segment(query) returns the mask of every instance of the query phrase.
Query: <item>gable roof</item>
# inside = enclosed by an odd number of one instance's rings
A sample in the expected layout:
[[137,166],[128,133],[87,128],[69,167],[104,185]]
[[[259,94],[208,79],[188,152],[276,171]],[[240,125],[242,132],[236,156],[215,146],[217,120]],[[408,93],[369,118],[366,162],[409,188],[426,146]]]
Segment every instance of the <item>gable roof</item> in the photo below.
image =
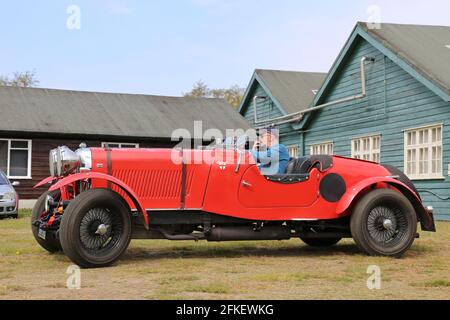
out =
[[326,77],[326,73],[304,72],[273,70],[256,69],[242,101],[239,111],[240,113],[243,107],[253,98],[249,96],[257,82],[259,83],[284,114],[288,114],[300,111],[306,108],[310,105],[314,98],[313,90],[318,90]]
[[202,120],[203,129],[216,128],[221,130],[242,128],[247,130],[250,126],[241,115],[222,99],[202,99],[182,97],[172,97],[132,94],[88,92],[35,88],[4,87],[0,86],[0,131],[21,132],[94,135],[109,136],[124,136],[152,138],[170,138],[173,130],[180,128],[188,129],[193,134],[193,121]]
[[413,25],[401,24],[381,24],[381,29],[369,29],[365,23],[359,22],[358,25],[381,43],[410,64],[418,69],[437,84],[450,93],[450,26]]
[[360,37],[367,41],[376,48],[427,87],[445,100],[450,102],[450,47],[450,26],[434,26],[381,23],[379,29],[374,29],[368,28],[368,24],[364,22],[358,22],[355,27],[347,42],[334,63],[323,85],[314,99],[314,106],[320,102],[337,72],[342,61],[349,55],[354,44],[357,38]]

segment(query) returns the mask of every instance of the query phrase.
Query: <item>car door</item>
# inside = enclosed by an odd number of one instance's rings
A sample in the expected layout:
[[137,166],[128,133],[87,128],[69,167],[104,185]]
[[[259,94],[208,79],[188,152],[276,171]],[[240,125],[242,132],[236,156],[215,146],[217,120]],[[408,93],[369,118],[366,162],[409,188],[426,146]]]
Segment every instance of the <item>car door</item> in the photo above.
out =
[[313,169],[308,180],[292,184],[286,184],[270,181],[264,176],[260,172],[257,166],[253,165],[248,168],[243,175],[240,184],[238,197],[241,204],[249,208],[287,207],[306,207],[310,206],[318,199],[319,195],[318,191],[319,185],[319,174],[317,170]]

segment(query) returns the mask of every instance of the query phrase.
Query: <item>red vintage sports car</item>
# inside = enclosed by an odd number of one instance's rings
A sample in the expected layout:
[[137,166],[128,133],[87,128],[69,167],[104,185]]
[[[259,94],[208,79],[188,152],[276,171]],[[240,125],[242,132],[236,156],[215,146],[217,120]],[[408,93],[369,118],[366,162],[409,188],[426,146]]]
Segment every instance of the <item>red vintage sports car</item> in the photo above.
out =
[[285,240],[295,237],[312,246],[330,246],[345,238],[352,237],[360,249],[370,255],[401,256],[418,236],[416,223],[421,222],[422,231],[436,231],[431,208],[425,208],[417,191],[409,179],[397,168],[371,162],[334,156],[313,156],[291,159],[284,175],[263,176],[249,151],[225,145],[200,150],[164,149],[118,149],[82,147],[74,152],[65,146],[50,151],[50,177],[39,183],[36,187],[51,183],[49,190],[40,197],[33,210],[32,231],[38,243],[50,253],[61,249],[75,263],[82,267],[104,267],[112,264],[123,254],[132,239],[206,240],[213,241],[256,240]]

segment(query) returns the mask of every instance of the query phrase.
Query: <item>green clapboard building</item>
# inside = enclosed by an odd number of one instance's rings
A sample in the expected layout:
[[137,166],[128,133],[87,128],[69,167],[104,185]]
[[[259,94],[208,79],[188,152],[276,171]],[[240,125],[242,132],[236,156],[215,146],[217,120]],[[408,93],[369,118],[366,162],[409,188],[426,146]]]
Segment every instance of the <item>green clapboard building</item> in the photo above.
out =
[[[317,93],[313,95],[310,104],[297,101],[291,110],[281,110],[282,114],[299,111],[312,106],[317,106],[343,99],[347,101],[309,112],[289,124],[280,125],[288,143],[298,145],[298,155],[325,153],[364,159],[395,165],[404,171],[414,182],[426,204],[434,207],[436,217],[441,220],[450,220],[450,26],[403,25],[397,24],[380,24],[378,28],[370,28],[367,23],[358,22]],[[240,112],[253,124],[253,106],[249,101],[265,87],[252,84],[247,92],[250,96],[243,103]],[[268,106],[257,106],[262,118],[275,117],[276,112]],[[362,74],[366,75],[366,92],[362,99]],[[305,87],[315,87],[315,82],[292,90],[304,91]],[[365,57],[364,73],[361,73],[361,61]],[[360,97],[352,100],[345,99],[354,96]],[[296,100],[293,95],[285,100]]]

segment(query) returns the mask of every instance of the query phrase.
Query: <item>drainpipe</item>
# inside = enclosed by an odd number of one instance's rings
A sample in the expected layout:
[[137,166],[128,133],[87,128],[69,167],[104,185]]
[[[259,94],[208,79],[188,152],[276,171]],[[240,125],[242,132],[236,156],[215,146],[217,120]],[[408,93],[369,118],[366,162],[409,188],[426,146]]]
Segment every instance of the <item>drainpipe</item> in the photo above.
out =
[[254,122],[255,126],[257,124],[264,123],[267,121],[258,121],[257,116],[257,101],[259,100],[264,101],[268,98],[265,96],[259,96],[255,95],[253,99],[254,115]]
[[[329,102],[313,107],[305,109],[301,111],[278,117],[262,121],[256,122],[257,118],[255,116],[255,124],[266,124],[256,128],[259,129],[268,126],[272,126],[301,121],[305,114],[325,108],[331,106],[342,103],[362,99],[367,96],[366,89],[366,81],[365,62],[373,62],[376,60],[374,58],[362,57],[360,62],[361,82],[361,94],[355,95]],[[256,104],[254,104],[255,112],[256,115]]]

